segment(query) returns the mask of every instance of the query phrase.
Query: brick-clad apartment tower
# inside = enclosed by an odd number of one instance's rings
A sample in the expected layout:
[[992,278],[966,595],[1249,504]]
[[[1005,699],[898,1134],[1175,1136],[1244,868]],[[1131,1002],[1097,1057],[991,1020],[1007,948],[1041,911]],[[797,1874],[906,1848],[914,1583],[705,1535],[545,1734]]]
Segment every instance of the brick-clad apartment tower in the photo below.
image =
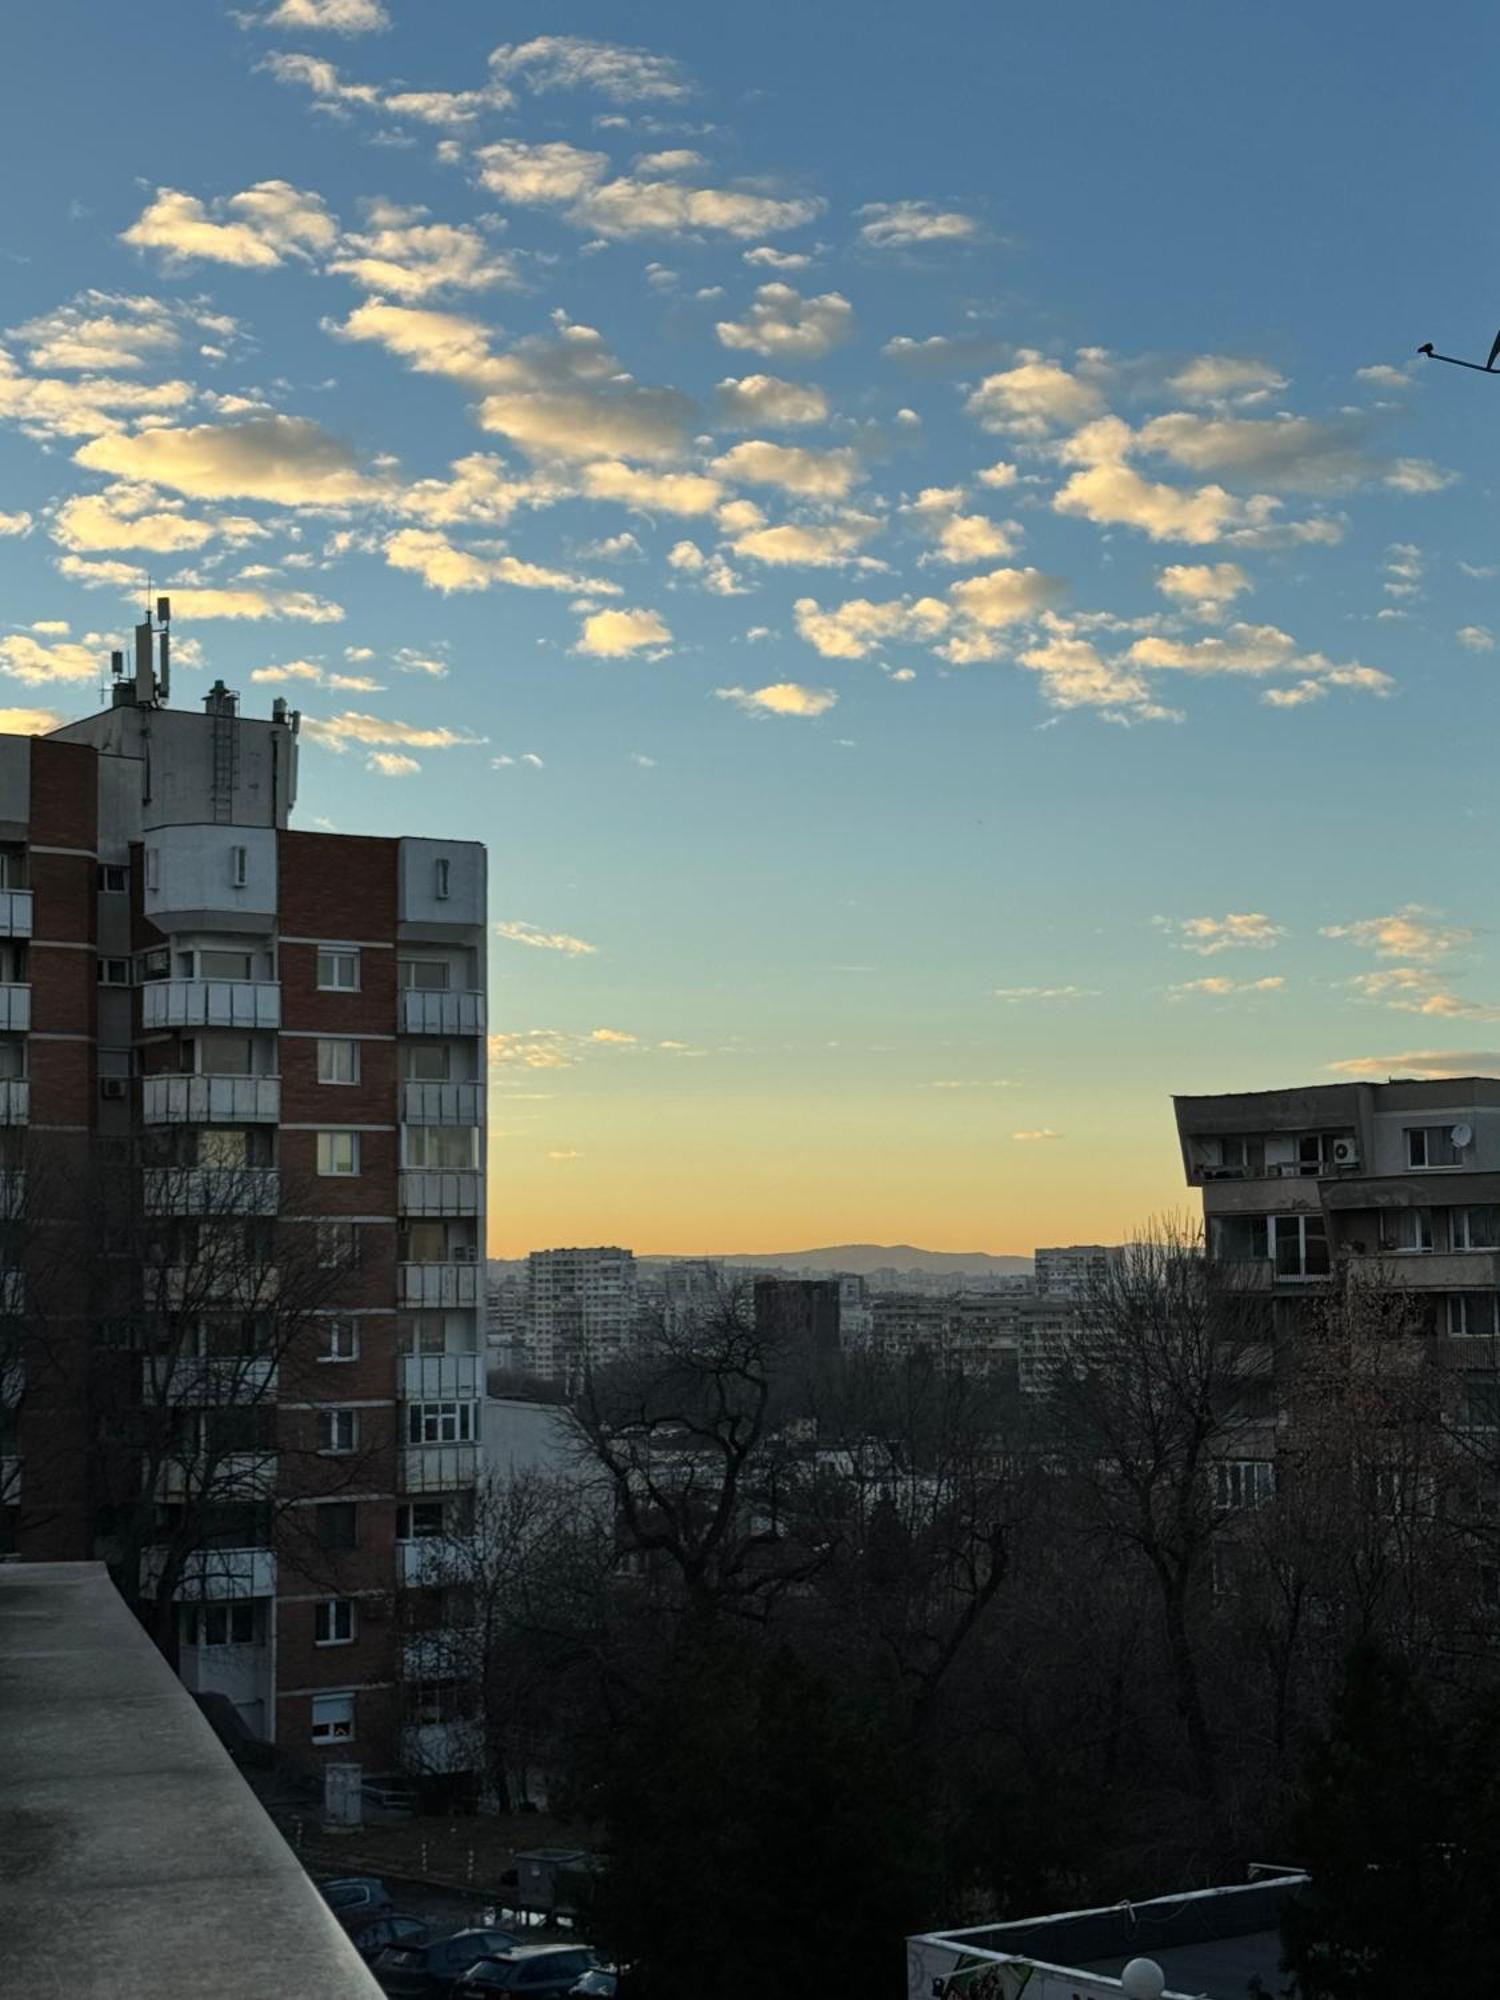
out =
[[198,712],[167,707],[164,629],[149,618],[137,631],[134,676],[116,655],[113,706],[42,739],[0,736],[0,1326],[0,1552],[24,1559],[105,1558],[189,1686],[294,1765],[357,1762],[367,1770],[451,1779],[472,1764],[466,1697],[432,1667],[454,1651],[413,1639],[462,1615],[437,1589],[437,1545],[465,1525],[479,1466],[483,1363],[486,854],[475,842],[293,832],[299,717],[277,700],[269,720],[240,716],[235,694],[216,683]]

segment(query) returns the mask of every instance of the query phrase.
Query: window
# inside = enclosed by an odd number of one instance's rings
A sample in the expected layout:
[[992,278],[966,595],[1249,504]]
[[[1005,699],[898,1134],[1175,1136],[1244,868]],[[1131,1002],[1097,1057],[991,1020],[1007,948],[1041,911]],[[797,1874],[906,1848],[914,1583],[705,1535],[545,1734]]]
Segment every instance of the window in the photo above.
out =
[[403,1049],[403,1075],[407,1081],[447,1081],[450,1075],[451,1063],[451,1048],[445,1042],[413,1042]]
[[317,986],[319,990],[336,991],[358,991],[360,987],[360,958],[357,950],[337,950],[320,948],[317,955]]
[[1269,1217],[1273,1239],[1276,1275],[1280,1278],[1308,1278],[1326,1276],[1330,1271],[1329,1253],[1324,1219],[1321,1214],[1294,1214]]
[[412,1169],[455,1171],[474,1170],[478,1157],[478,1130],[471,1127],[431,1125],[403,1127],[404,1165]]
[[355,1736],[355,1698],[353,1694],[325,1694],[312,1697],[311,1714],[311,1739],[315,1744],[353,1741]]
[[126,987],[130,985],[130,965],[128,960],[119,958],[105,958],[101,957],[98,962],[98,982],[103,985]]
[[1455,1208],[1450,1211],[1450,1246],[1454,1251],[1488,1250],[1500,1247],[1500,1206],[1488,1204],[1465,1208]]
[[317,1535],[320,1546],[326,1549],[349,1550],[358,1546],[358,1509],[354,1502],[334,1502],[320,1505],[317,1509]]
[[316,1228],[317,1260],[321,1268],[352,1268],[358,1265],[358,1238],[354,1223],[340,1218],[324,1218],[317,1221]]
[[319,1132],[316,1136],[317,1173],[321,1176],[348,1177],[359,1173],[359,1136],[356,1132]]
[[396,1537],[398,1541],[440,1538],[444,1532],[444,1503],[438,1500],[401,1503],[397,1508]]
[[1220,1460],[1214,1467],[1216,1507],[1222,1510],[1257,1507],[1274,1496],[1274,1464],[1265,1460]]
[[1491,1371],[1467,1373],[1463,1379],[1459,1421],[1465,1427],[1489,1429],[1500,1427],[1500,1376]]
[[317,1603],[315,1611],[315,1643],[319,1646],[345,1645],[352,1642],[356,1634],[356,1607],[351,1599],[328,1599]]
[[254,1038],[247,1034],[230,1033],[222,1030],[208,1030],[196,1036],[196,1068],[200,1074],[247,1077],[255,1073]]
[[191,1646],[207,1646],[246,1645],[255,1643],[255,1613],[253,1601],[242,1600],[218,1604],[210,1604],[185,1609],[183,1616],[183,1644]]
[[198,952],[198,977],[206,980],[251,981],[254,971],[254,959],[252,953],[237,950],[205,949]]
[[347,1409],[320,1410],[318,1419],[319,1452],[329,1455],[340,1455],[354,1452],[357,1442],[357,1412]]
[[396,1338],[398,1354],[407,1355],[420,1355],[446,1352],[446,1337],[442,1313],[421,1313],[398,1322]]
[[319,1360],[325,1362],[345,1362],[357,1359],[359,1350],[357,1329],[353,1319],[339,1318],[327,1321],[323,1326]]
[[432,991],[446,991],[450,984],[450,967],[445,961],[403,959],[398,962],[398,980],[401,987]]
[[1395,1253],[1428,1252],[1434,1248],[1433,1215],[1430,1209],[1416,1208],[1385,1211],[1380,1216],[1380,1240],[1382,1250]]
[[411,1405],[409,1409],[408,1438],[412,1445],[471,1442],[475,1434],[475,1404],[455,1401]]
[[141,954],[138,961],[138,978],[142,984],[169,978],[171,974],[170,952],[165,948],[157,948]]
[[317,1047],[318,1082],[327,1085],[352,1085],[360,1082],[360,1044],[353,1039],[318,1039]]
[[127,1078],[133,1075],[134,1051],[127,1047],[101,1047],[97,1051],[98,1074],[102,1078]]
[[230,871],[231,885],[238,888],[246,886],[248,879],[248,850],[246,846],[237,845],[230,848]]
[[1263,1258],[1270,1255],[1268,1225],[1265,1216],[1226,1216],[1212,1218],[1211,1225],[1213,1254],[1217,1260],[1229,1262]]
[[98,868],[98,887],[101,893],[120,894],[128,893],[129,876],[128,869],[124,866],[110,864],[100,864]]
[[434,867],[434,894],[436,900],[448,900],[450,895],[450,861],[446,858],[437,858]]
[[158,890],[160,883],[160,851],[153,847],[147,847],[145,851],[145,887],[152,892]]
[[1494,1338],[1497,1332],[1497,1309],[1500,1299],[1494,1292],[1451,1293],[1447,1299],[1449,1335],[1457,1337]]
[[1409,1166],[1415,1170],[1463,1165],[1470,1151],[1467,1146],[1461,1148],[1454,1143],[1453,1133],[1456,1128],[1447,1125],[1405,1128]]

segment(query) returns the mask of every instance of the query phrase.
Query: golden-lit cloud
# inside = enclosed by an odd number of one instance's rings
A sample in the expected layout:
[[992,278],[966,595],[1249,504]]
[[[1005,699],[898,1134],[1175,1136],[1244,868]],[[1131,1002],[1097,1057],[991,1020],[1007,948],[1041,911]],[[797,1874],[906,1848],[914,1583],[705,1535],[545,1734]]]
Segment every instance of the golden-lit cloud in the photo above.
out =
[[714,691],[720,699],[732,702],[748,714],[811,718],[822,715],[836,705],[838,697],[833,689],[809,687],[795,682],[780,682],[749,690],[738,687],[719,688]]
[[1013,367],[986,375],[967,400],[966,411],[987,431],[1039,439],[1054,430],[1074,427],[1097,415],[1103,409],[1103,398],[1096,385],[1035,353],[1026,353]]
[[544,93],[562,90],[590,90],[617,103],[668,102],[688,97],[692,87],[682,67],[672,58],[648,51],[571,35],[545,35],[517,44],[504,44],[492,50],[489,61],[492,74],[508,82],[518,81],[534,92]]
[[574,226],[608,237],[711,231],[747,239],[802,226],[818,216],[823,203],[814,197],[774,197],[752,190],[696,185],[676,172],[654,178],[633,174],[612,175],[608,156],[560,141],[535,143],[510,138],[478,149],[474,157],[482,185],[502,200],[515,205],[554,208]]
[[159,251],[170,267],[203,260],[250,269],[274,268],[290,258],[308,260],[331,251],[338,238],[338,225],[320,196],[278,179],[265,181],[208,205],[186,192],[164,187],[120,239],[134,247]]
[[617,502],[645,513],[663,513],[685,517],[711,514],[724,495],[721,481],[706,474],[659,472],[632,467],[619,460],[606,460],[584,465],[578,475],[581,490],[588,499]]
[[1058,1140],[1064,1136],[1050,1127],[1016,1131],[1011,1134],[1013,1141],[1021,1143],[1045,1142]]
[[1440,922],[1440,914],[1417,904],[1407,904],[1391,914],[1322,928],[1321,935],[1336,939],[1346,939],[1380,957],[1405,959],[1421,963],[1431,963],[1473,940],[1473,930]]
[[1153,919],[1155,926],[1166,933],[1176,948],[1204,956],[1213,956],[1232,949],[1271,949],[1288,936],[1287,928],[1276,923],[1264,912],[1231,912],[1222,917],[1206,915],[1180,919],[1161,917]]
[[359,501],[384,498],[393,488],[390,479],[361,471],[350,448],[310,419],[270,415],[224,425],[203,424],[180,429],[164,425],[132,434],[111,434],[92,439],[75,453],[77,463],[130,480],[164,487],[201,499],[247,498],[279,504],[340,507]]
[[826,422],[831,411],[824,391],[815,385],[796,383],[761,372],[738,378],[729,377],[719,382],[714,393],[721,420],[729,427],[750,430],[762,428],[793,428]]
[[240,515],[197,520],[184,514],[180,501],[166,500],[148,485],[120,482],[94,494],[74,495],[58,508],[51,522],[51,535],[61,546],[77,551],[136,549],[157,553],[170,553],[196,549],[219,537],[237,543],[260,537],[267,532],[257,521]]
[[528,922],[517,920],[508,920],[496,923],[493,927],[495,934],[511,942],[538,949],[573,957],[597,954],[599,949],[596,945],[564,932],[548,932]]
[[421,768],[419,760],[401,752],[373,751],[366,757],[366,769],[377,775],[394,778],[407,776],[419,772]]
[[353,35],[387,30],[392,24],[382,0],[276,0],[276,4],[258,18],[262,26]]
[[673,635],[660,614],[651,610],[609,610],[592,613],[585,618],[576,649],[579,653],[602,658],[624,658],[643,650],[669,646]]
[[50,682],[98,682],[102,671],[100,650],[75,642],[62,640],[49,644],[23,633],[0,636],[0,671],[25,683],[39,685]]
[[725,480],[737,483],[773,486],[804,498],[837,499],[845,497],[862,475],[858,455],[848,447],[818,450],[805,447],[781,445],[763,440],[747,440],[713,461],[712,470]]
[[59,713],[49,709],[29,707],[0,707],[0,733],[8,735],[45,735],[62,726],[66,719]]
[[1224,401],[1254,401],[1288,387],[1285,377],[1268,364],[1252,358],[1204,354],[1190,361],[1169,378],[1167,386],[1181,399],[1196,403],[1212,403]]
[[436,529],[405,528],[388,536],[383,545],[386,562],[391,568],[416,573],[427,586],[447,594],[488,589],[497,583],[515,588],[557,591],[572,594],[619,594],[620,586],[612,581],[582,577],[521,560],[512,555],[478,553],[457,547]]
[[1166,566],[1158,575],[1157,588],[1169,601],[1193,612],[1201,618],[1217,618],[1237,596],[1250,590],[1251,584],[1244,570],[1232,561],[1210,564],[1183,564]]
[[1168,989],[1169,996],[1176,999],[1197,996],[1221,998],[1278,992],[1284,989],[1286,982],[1283,976],[1269,976],[1249,981],[1237,981],[1225,975],[1211,975],[1174,985]]
[[303,713],[301,729],[304,738],[336,752],[343,752],[352,746],[367,748],[443,749],[481,744],[485,739],[469,732],[436,725],[416,725],[354,711],[347,711],[327,717]]
[[1343,1059],[1326,1064],[1325,1068],[1336,1073],[1358,1077],[1372,1077],[1382,1081],[1397,1077],[1459,1077],[1500,1075],[1500,1052],[1479,1051],[1408,1050],[1392,1054]]
[[365,231],[344,235],[326,267],[330,273],[349,276],[360,288],[404,300],[421,299],[443,291],[476,291],[518,283],[514,260],[493,248],[475,227],[426,221],[424,211],[378,202],[371,204]]
[[938,243],[949,243],[973,240],[980,232],[977,220],[961,212],[940,209],[926,201],[904,200],[899,202],[866,204],[856,212],[864,218],[859,231],[860,240],[868,246],[878,249],[903,249]]
[[805,299],[794,287],[779,281],[760,286],[743,321],[723,320],[716,324],[717,337],[725,347],[789,359],[816,359],[854,337],[855,315],[849,301],[836,291]]

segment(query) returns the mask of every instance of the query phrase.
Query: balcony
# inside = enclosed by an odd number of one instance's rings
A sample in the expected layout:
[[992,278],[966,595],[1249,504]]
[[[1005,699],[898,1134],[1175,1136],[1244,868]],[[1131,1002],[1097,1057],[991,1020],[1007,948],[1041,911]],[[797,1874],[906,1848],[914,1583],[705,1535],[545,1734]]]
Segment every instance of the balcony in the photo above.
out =
[[274,1030],[280,1027],[280,987],[278,982],[169,979],[149,982],[142,989],[142,1023],[145,1030],[206,1027]]
[[396,1543],[398,1583],[404,1588],[432,1588],[462,1581],[471,1573],[475,1557],[474,1544],[463,1540],[445,1536],[405,1541]]
[[24,1078],[0,1078],[0,1125],[7,1126],[25,1125],[29,1119],[29,1080]]
[[26,1384],[26,1363],[24,1357],[18,1354],[11,1354],[0,1362],[0,1407],[14,1408],[23,1400]]
[[451,1308],[476,1307],[480,1301],[480,1268],[474,1261],[446,1263],[403,1263],[398,1265],[398,1304],[410,1308]]
[[29,984],[0,984],[0,1032],[29,1033],[31,1026],[31,988]]
[[408,1635],[402,1643],[402,1674],[408,1680],[431,1682],[460,1679],[474,1671],[479,1650],[479,1636],[476,1628],[448,1627]]
[[444,1125],[478,1127],[484,1120],[484,1085],[476,1081],[404,1081],[401,1086],[401,1123],[412,1125]]
[[280,1078],[259,1076],[171,1075],[147,1077],[142,1082],[142,1114],[145,1124],[277,1123],[280,1115]]
[[402,1762],[406,1772],[424,1775],[469,1771],[480,1767],[482,1746],[480,1725],[473,1721],[454,1721],[445,1723],[409,1724],[403,1728],[401,1744]]
[[[275,1597],[278,1568],[275,1553],[268,1549],[256,1547],[239,1549],[199,1549],[189,1553],[173,1595],[179,1601],[217,1601],[255,1597]],[[148,1547],[142,1551],[141,1582],[143,1592],[154,1594],[164,1571],[167,1551],[160,1547]]]
[[30,939],[33,931],[33,895],[31,890],[0,890],[0,937]]
[[473,1485],[478,1481],[479,1447],[474,1443],[406,1446],[402,1449],[399,1490],[407,1495],[449,1491]]
[[399,1396],[409,1402],[462,1400],[475,1401],[485,1394],[485,1358],[478,1353],[411,1355],[401,1359]]
[[22,1458],[16,1455],[0,1456],[0,1506],[18,1505],[22,1497]]
[[485,996],[482,992],[434,991],[406,988],[401,990],[398,1023],[400,1032],[406,1034],[451,1035],[477,1035],[485,1032],[486,1022]]
[[144,1176],[144,1205],[147,1213],[180,1216],[269,1216],[277,1213],[280,1199],[280,1177],[277,1170],[265,1168],[208,1168],[169,1167],[146,1169]]
[[18,1220],[25,1212],[25,1174],[20,1170],[0,1171],[0,1221]]
[[199,1312],[207,1310],[272,1311],[280,1295],[280,1272],[275,1266],[240,1264],[229,1258],[219,1263],[207,1257],[199,1263],[153,1267],[143,1274],[146,1308],[164,1312]]
[[180,1355],[145,1357],[142,1364],[142,1400],[146,1405],[223,1406],[257,1403],[275,1394],[277,1374],[275,1362],[265,1356],[210,1356]]
[[483,1176],[476,1171],[403,1170],[398,1177],[398,1215],[423,1217],[474,1216],[481,1212],[483,1200]]
[[219,1454],[207,1460],[200,1458],[163,1460],[157,1468],[155,1498],[164,1505],[206,1501],[215,1505],[268,1499],[275,1489],[277,1460],[273,1453],[253,1452]]
[[1385,1286],[1398,1291],[1457,1290],[1491,1290],[1500,1288],[1500,1254],[1493,1249],[1462,1251],[1388,1251],[1374,1255],[1349,1257],[1347,1269],[1351,1284]]
[[24,1313],[26,1293],[24,1271],[17,1269],[0,1270],[0,1315],[16,1316]]

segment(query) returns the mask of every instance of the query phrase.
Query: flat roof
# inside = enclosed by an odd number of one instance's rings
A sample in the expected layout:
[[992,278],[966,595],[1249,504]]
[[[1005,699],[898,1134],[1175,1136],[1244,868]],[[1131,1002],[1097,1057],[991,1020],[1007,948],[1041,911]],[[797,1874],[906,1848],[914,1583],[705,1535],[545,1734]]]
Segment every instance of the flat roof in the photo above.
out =
[[[1167,1991],[1203,1996],[1203,2000],[1249,2000],[1252,1982],[1260,1980],[1268,1993],[1279,1993],[1282,1976],[1280,1933],[1270,1930],[1239,1937],[1179,1946],[1143,1947],[1141,1955],[1152,1957],[1165,1974]],[[1118,1956],[1081,1965],[1078,1971],[1118,1979],[1124,1967]]]
[[81,2000],[337,2000],[378,2000],[379,1989],[304,1870],[241,1777],[202,1714],[119,1596],[103,1565],[0,1563],[0,1921],[6,1989],[22,1994],[65,1992]]

